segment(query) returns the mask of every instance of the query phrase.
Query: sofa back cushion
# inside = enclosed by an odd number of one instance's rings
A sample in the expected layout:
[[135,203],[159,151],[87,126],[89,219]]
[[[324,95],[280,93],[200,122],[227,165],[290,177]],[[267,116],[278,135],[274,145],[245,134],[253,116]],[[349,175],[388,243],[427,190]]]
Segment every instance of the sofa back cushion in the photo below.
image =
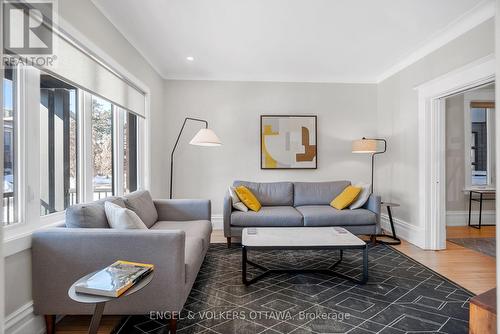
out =
[[144,190],[140,190],[128,194],[123,197],[126,207],[131,210],[134,211],[148,228],[152,226],[157,222],[158,218],[158,214],[156,208],[149,191]]
[[293,185],[291,182],[258,183],[254,182],[242,181],[235,181],[233,184],[234,187],[243,186],[247,187],[258,199],[262,206],[293,206],[293,192],[294,194]]
[[294,182],[294,206],[315,205],[329,205],[331,201],[341,193],[345,188],[351,184],[350,181],[334,181],[330,182]]
[[65,218],[66,227],[73,228],[109,228],[104,206],[104,203],[108,201],[121,207],[125,207],[125,204],[122,198],[116,197],[109,197],[100,200],[88,203],[74,205],[69,207],[66,209]]

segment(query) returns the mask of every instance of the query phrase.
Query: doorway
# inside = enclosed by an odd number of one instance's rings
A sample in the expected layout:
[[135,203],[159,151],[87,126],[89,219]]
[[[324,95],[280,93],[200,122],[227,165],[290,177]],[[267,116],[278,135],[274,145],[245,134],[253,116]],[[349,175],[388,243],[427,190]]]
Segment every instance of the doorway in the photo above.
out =
[[495,253],[495,185],[496,181],[495,168],[496,164],[495,143],[496,132],[495,117],[495,83],[488,83],[444,98],[445,126],[445,142],[446,218],[446,241],[494,257]]
[[419,176],[418,191],[418,215],[421,231],[418,238],[422,240],[420,247],[429,250],[446,249],[446,149],[445,98],[493,82],[495,78],[495,57],[491,55],[414,88],[418,91],[418,129],[419,155],[418,172]]

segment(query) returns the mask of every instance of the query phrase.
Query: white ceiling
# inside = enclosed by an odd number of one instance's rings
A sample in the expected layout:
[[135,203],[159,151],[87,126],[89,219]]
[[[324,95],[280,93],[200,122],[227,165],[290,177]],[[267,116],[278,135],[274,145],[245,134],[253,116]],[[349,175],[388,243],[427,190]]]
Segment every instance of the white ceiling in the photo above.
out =
[[[476,0],[215,0],[92,0],[96,5],[165,79],[333,82],[376,82],[421,54],[436,48],[436,41],[455,38],[454,32],[468,29],[492,15],[493,1]],[[192,63],[185,59],[189,56],[196,58]]]

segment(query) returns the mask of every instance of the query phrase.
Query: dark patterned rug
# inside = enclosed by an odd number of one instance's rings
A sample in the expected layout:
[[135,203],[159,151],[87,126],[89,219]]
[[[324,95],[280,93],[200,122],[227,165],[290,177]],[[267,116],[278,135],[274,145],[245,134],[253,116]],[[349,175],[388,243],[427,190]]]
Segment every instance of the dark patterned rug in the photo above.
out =
[[447,239],[448,241],[484,254],[492,257],[496,257],[496,238],[450,238],[452,239]]
[[[455,334],[468,333],[468,316],[471,293],[397,251],[385,245],[371,246],[369,252],[369,282],[365,285],[358,285],[340,278],[318,274],[283,274],[270,276],[247,287],[241,283],[241,250],[235,246],[228,250],[224,244],[212,244],[178,323],[178,333],[215,333],[230,334],[261,333],[265,334],[310,333],[450,333]],[[249,251],[249,259],[269,267],[328,267],[337,257],[336,251]],[[168,334],[168,320],[152,319],[148,316],[129,316],[124,322],[118,332],[134,334],[139,333]],[[361,251],[345,251],[343,262],[336,269],[349,276],[361,276]]]

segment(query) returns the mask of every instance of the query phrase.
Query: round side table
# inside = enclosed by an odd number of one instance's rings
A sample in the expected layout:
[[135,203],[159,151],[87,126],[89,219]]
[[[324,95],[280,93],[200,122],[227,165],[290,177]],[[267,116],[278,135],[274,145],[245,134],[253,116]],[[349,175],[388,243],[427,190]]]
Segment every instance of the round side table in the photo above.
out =
[[122,298],[132,294],[140,290],[146,286],[152,281],[154,275],[154,271],[142,279],[130,288],[119,297],[112,297],[93,295],[89,294],[79,293],[75,291],[75,286],[79,283],[84,281],[93,275],[98,271],[95,271],[81,278],[73,284],[68,291],[68,294],[71,299],[77,302],[91,304],[95,304],[95,309],[91,321],[88,332],[90,334],[97,334],[100,322],[102,317],[106,302],[107,302]]
[[387,210],[390,224],[392,233],[392,236],[383,234],[377,235],[377,237],[386,238],[390,240],[381,240],[377,239],[377,242],[379,242],[383,244],[393,245],[397,245],[401,244],[401,239],[397,238],[393,220],[391,208],[394,207],[399,207],[400,205],[396,203],[386,202],[381,202],[381,206],[385,206]]

